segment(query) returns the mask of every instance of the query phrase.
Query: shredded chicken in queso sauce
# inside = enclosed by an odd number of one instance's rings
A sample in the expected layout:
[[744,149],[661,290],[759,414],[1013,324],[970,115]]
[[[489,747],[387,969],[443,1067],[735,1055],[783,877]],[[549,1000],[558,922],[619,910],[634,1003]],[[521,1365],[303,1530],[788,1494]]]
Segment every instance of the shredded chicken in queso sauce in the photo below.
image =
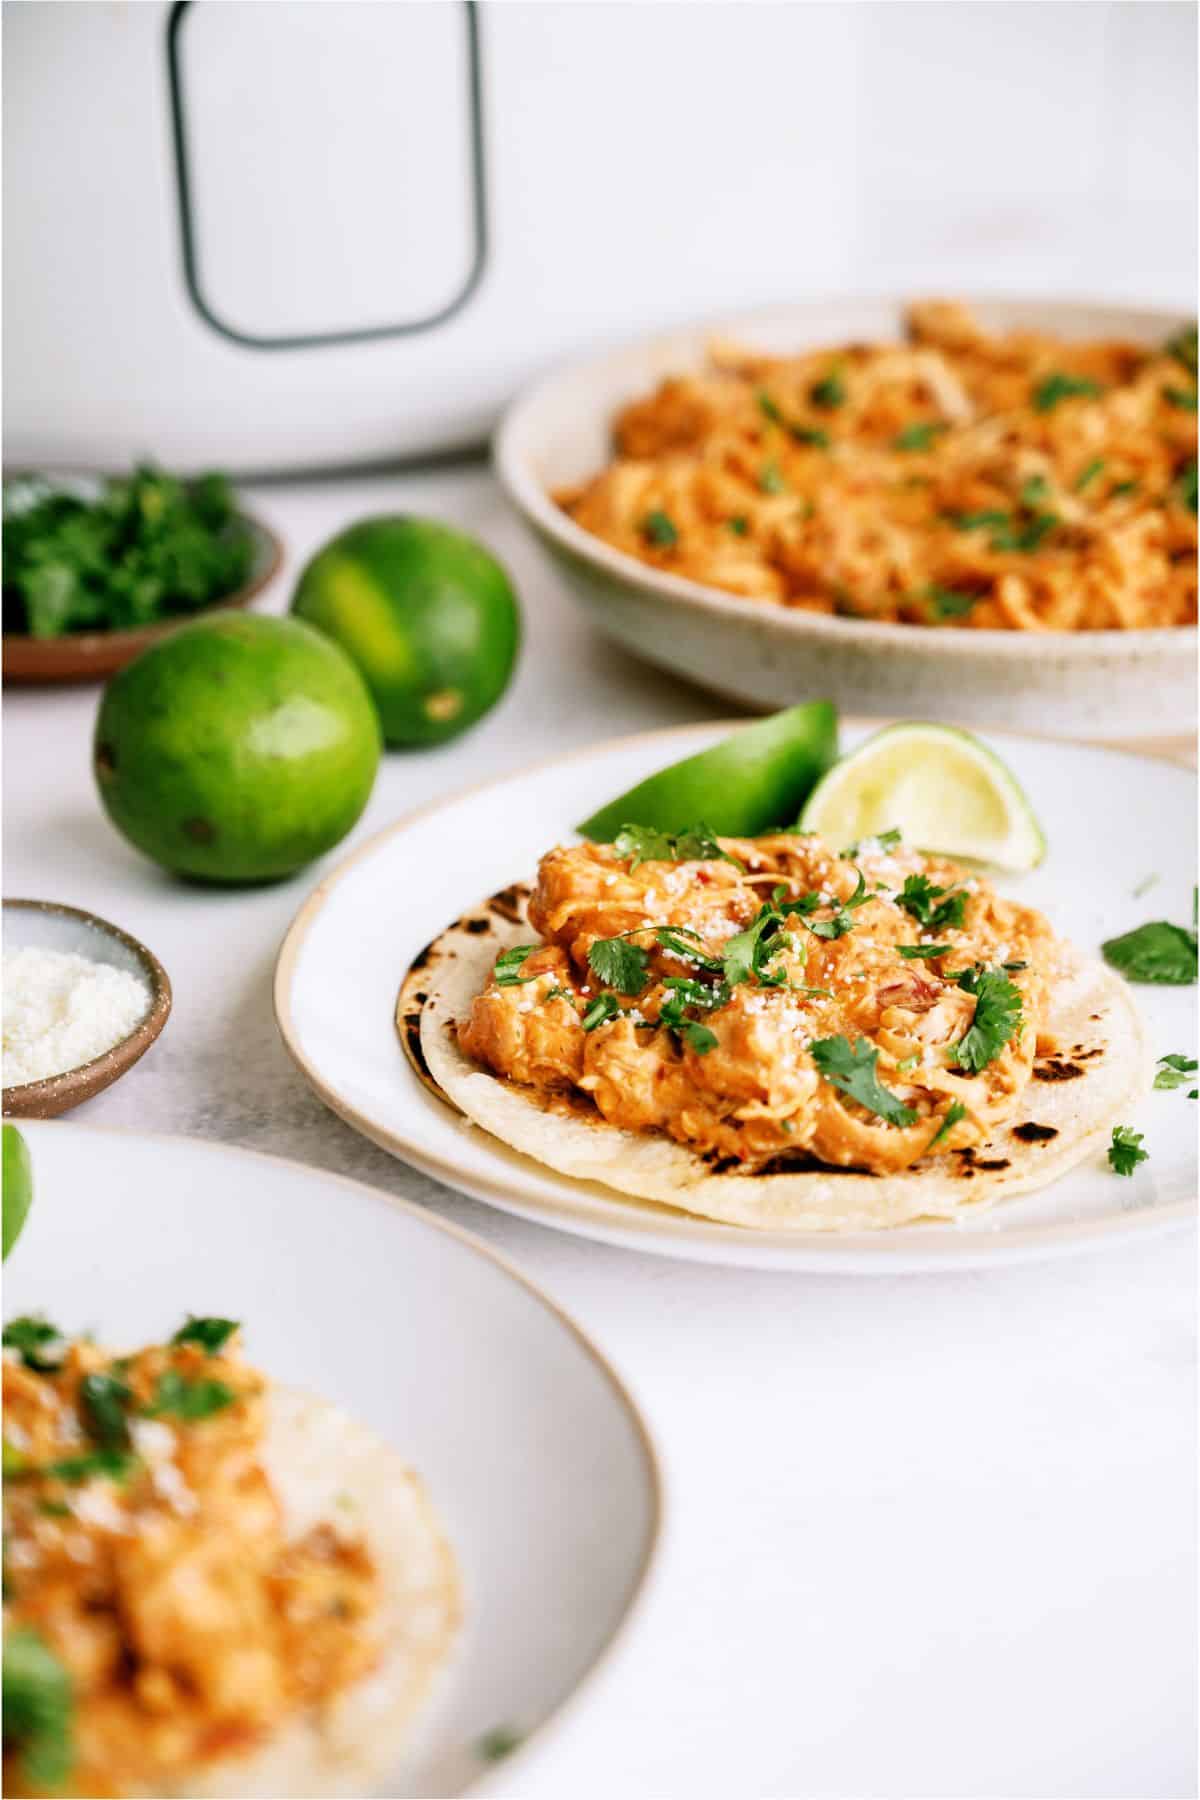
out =
[[[90,1342],[41,1346],[35,1320],[5,1329],[6,1696],[11,1649],[61,1666],[72,1701],[51,1749],[75,1792],[102,1797],[140,1788],[153,1793],[210,1758],[250,1748],[298,1709],[324,1701],[365,1674],[378,1655],[367,1623],[378,1601],[376,1570],[352,1522],[322,1523],[294,1542],[285,1536],[281,1506],[262,1461],[265,1382],[230,1341],[211,1353],[202,1342],[173,1342],[118,1359]],[[19,1746],[5,1758],[5,1792],[45,1791]]]
[[1040,1025],[1059,950],[1045,918],[952,863],[900,847],[889,835],[837,856],[818,837],[785,833],[745,841],[693,833],[675,841],[629,828],[613,844],[554,849],[542,859],[528,918],[545,943],[508,950],[457,1031],[464,1052],[555,1106],[587,1102],[616,1127],[669,1134],[720,1167],[755,1167],[803,1153],[821,1163],[882,1173],[903,1169],[930,1153],[977,1144],[1014,1112],[1037,1053],[1056,1048]]

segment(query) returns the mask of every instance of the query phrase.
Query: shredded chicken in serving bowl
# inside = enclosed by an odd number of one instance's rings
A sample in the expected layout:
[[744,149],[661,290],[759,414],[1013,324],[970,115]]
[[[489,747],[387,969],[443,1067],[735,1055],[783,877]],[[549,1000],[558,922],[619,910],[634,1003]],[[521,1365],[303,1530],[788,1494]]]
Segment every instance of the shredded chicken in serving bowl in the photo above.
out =
[[989,336],[960,304],[928,301],[910,309],[908,343],[851,344],[783,358],[715,344],[706,369],[665,379],[655,393],[626,406],[614,422],[615,460],[593,478],[553,496],[582,528],[649,565],[764,603],[846,617],[950,627],[1085,631],[1186,625],[1196,620],[1196,355],[1194,330],[1155,350],[1130,343],[1063,339],[1027,332]]

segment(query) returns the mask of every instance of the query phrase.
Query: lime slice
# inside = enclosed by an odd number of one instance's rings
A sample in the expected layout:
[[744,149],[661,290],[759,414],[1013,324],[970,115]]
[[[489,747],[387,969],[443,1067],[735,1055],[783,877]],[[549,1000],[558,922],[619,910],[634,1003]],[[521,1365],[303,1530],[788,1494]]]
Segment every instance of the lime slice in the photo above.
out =
[[818,701],[791,708],[746,726],[706,750],[662,769],[595,812],[577,828],[593,842],[609,842],[629,823],[677,833],[702,823],[721,836],[755,836],[770,827],[785,827],[835,757],[837,744],[837,715],[830,702]]
[[30,1155],[25,1139],[15,1126],[5,1123],[2,1129],[2,1256],[6,1259],[22,1230],[32,1201],[32,1167]]
[[1044,835],[1025,794],[1006,765],[978,739],[964,731],[930,723],[904,723],[886,728],[840,759],[812,791],[799,820],[800,828],[817,832],[838,849],[897,828],[906,844],[920,849],[989,864],[1011,871],[1026,871],[1040,864],[1047,850]]

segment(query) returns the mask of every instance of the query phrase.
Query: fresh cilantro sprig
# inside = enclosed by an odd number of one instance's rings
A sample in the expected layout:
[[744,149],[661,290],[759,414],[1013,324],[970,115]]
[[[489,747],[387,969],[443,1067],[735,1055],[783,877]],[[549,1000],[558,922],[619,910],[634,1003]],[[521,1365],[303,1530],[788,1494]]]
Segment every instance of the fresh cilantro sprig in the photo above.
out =
[[1155,1090],[1172,1090],[1182,1086],[1195,1077],[1199,1065],[1195,1059],[1191,1059],[1179,1053],[1171,1053],[1157,1059],[1159,1065],[1152,1084]]
[[169,1341],[172,1346],[192,1344],[202,1348],[207,1355],[216,1355],[239,1329],[239,1322],[219,1317],[206,1317],[192,1315],[173,1335]]
[[1148,1159],[1149,1153],[1142,1147],[1144,1134],[1135,1131],[1129,1127],[1120,1125],[1113,1128],[1111,1143],[1107,1152],[1108,1161],[1115,1174],[1127,1177],[1132,1176],[1137,1166]]
[[619,859],[629,859],[631,872],[647,861],[665,861],[726,860],[741,870],[742,864],[722,849],[711,829],[701,821],[683,831],[673,834],[650,827],[633,824],[623,824],[612,845]]
[[1102,943],[1101,950],[1105,960],[1131,982],[1148,984],[1181,985],[1195,984],[1198,974],[1197,934],[1194,919],[1192,930],[1162,920],[1152,921]]
[[953,948],[950,944],[917,944],[897,946],[899,956],[906,960],[929,960],[949,954]]
[[641,523],[642,536],[649,544],[657,548],[670,548],[677,544],[679,535],[677,527],[667,513],[656,508],[647,513]]
[[36,1631],[23,1625],[6,1633],[3,1650],[3,1711],[5,1748],[17,1751],[23,1777],[35,1791],[55,1790],[67,1780],[75,1759],[73,1736],[74,1696],[70,1672]]
[[528,957],[543,946],[539,944],[524,944],[510,947],[497,958],[494,968],[494,979],[497,985],[503,987],[523,984],[538,978],[536,974],[525,975],[520,972]]
[[814,1041],[809,1049],[817,1069],[824,1079],[887,1123],[897,1126],[907,1126],[915,1121],[918,1114],[879,1082],[877,1074],[878,1050],[871,1047],[866,1039],[861,1037],[853,1047],[844,1035]]
[[1177,332],[1164,346],[1164,353],[1178,362],[1195,378],[1197,374],[1197,326],[1193,324]]
[[922,452],[931,449],[935,437],[949,429],[948,423],[937,421],[923,421],[913,423],[903,428],[892,440],[892,449],[903,452]]
[[1095,398],[1100,396],[1103,388],[1092,378],[1056,371],[1042,378],[1033,388],[1031,398],[1034,410],[1044,413],[1054,410],[1062,401],[1071,398]]
[[924,873],[906,876],[902,890],[896,897],[896,903],[926,931],[932,933],[960,927],[963,922],[967,897],[965,889],[950,889],[934,883]]
[[1022,994],[1001,967],[989,969],[978,966],[959,972],[955,978],[958,986],[975,998],[976,1006],[974,1018],[964,1037],[951,1047],[951,1059],[958,1066],[976,1074],[990,1064],[1001,1052],[1022,1023]]
[[189,1379],[177,1371],[169,1369],[158,1376],[152,1401],[143,1409],[145,1416],[152,1418],[167,1415],[189,1422],[201,1421],[234,1403],[237,1395],[225,1382],[207,1378]]
[[128,1385],[112,1373],[96,1372],[84,1376],[79,1386],[79,1406],[83,1422],[90,1437],[103,1451],[120,1453],[129,1450],[131,1442],[127,1414],[132,1392]]
[[[11,1320],[4,1325],[0,1341],[4,1347],[16,1350],[25,1366],[37,1373],[55,1373],[61,1366],[64,1350],[64,1342],[60,1331],[42,1316],[26,1315]],[[51,1351],[50,1346],[59,1346],[57,1352]]]
[[629,997],[635,997],[643,992],[649,978],[649,952],[623,935],[610,939],[598,939],[589,947],[588,956],[589,967],[603,985]]
[[590,1032],[619,1015],[622,1010],[614,994],[610,992],[603,992],[595,997],[586,1009],[581,1020],[582,1029],[586,1032]]

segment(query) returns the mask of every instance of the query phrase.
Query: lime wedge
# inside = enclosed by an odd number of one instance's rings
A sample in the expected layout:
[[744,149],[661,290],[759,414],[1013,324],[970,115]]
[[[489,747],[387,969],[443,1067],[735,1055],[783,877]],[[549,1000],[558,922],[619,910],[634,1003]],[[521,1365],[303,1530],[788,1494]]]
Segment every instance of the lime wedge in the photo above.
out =
[[595,842],[610,842],[625,824],[636,824],[675,834],[702,823],[721,836],[750,836],[788,823],[837,754],[837,715],[832,705],[821,700],[791,708],[744,727],[708,749],[662,769],[595,812],[578,827],[581,834]]
[[22,1231],[32,1200],[32,1163],[25,1139],[15,1126],[5,1123],[2,1129],[2,1254],[5,1259]]
[[799,819],[800,828],[817,832],[838,850],[896,828],[911,847],[988,864],[1011,871],[1028,871],[1043,861],[1046,841],[1029,801],[1009,769],[985,744],[967,732],[935,724],[913,722],[887,727],[841,758],[812,791]]

